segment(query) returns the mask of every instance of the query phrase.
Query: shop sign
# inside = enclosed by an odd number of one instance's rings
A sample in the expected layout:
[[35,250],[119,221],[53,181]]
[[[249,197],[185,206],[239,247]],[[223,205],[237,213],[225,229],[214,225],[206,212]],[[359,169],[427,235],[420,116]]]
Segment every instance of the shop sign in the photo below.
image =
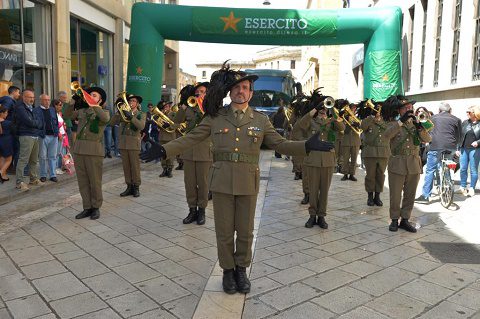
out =
[[0,63],[5,64],[14,65],[18,65],[22,64],[22,57],[21,53],[10,50],[4,49],[5,48],[0,48]]

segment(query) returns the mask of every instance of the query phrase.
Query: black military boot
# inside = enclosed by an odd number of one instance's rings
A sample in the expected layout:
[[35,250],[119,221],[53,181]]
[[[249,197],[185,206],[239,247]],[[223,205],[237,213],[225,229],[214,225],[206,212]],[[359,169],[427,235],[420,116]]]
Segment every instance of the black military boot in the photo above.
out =
[[198,216],[197,208],[195,207],[190,207],[188,216],[184,219],[183,220],[183,224],[189,224],[197,220]]
[[173,177],[172,172],[172,168],[167,168],[167,176],[168,178],[172,178]]
[[294,180],[299,180],[300,178],[300,173],[299,172],[295,172]]
[[183,170],[183,164],[185,163],[181,162],[177,164],[179,165],[174,169],[177,170]]
[[210,190],[208,193],[208,199],[209,201],[212,200],[213,196],[212,192]]
[[323,216],[319,216],[317,221],[317,225],[318,224],[320,228],[324,229],[328,229],[328,225],[325,220],[325,217]]
[[368,192],[368,196],[367,203],[368,206],[373,206],[375,205],[374,201],[373,192]]
[[416,233],[417,231],[417,230],[414,225],[407,221],[409,220],[407,219],[402,218],[400,222],[398,227],[412,233]]
[[305,227],[308,228],[312,228],[316,223],[316,216],[310,215],[309,219],[308,220],[305,224]]
[[133,188],[132,184],[127,184],[127,187],[125,191],[120,194],[121,197],[123,197],[127,196],[132,195],[132,188]]
[[236,293],[237,289],[237,286],[235,278],[235,273],[234,269],[224,269],[223,271],[223,275],[222,284],[224,292],[228,294],[232,294]]
[[168,174],[168,168],[164,167],[166,168],[163,168],[163,172],[158,176],[160,177],[166,177]]
[[245,293],[245,294],[250,292],[251,285],[246,273],[246,268],[244,267],[237,266],[235,270],[235,279],[237,287],[237,291],[241,293]]
[[91,211],[90,219],[94,220],[99,218],[100,216],[100,212],[98,208],[92,208],[92,213]]
[[344,174],[344,175],[341,179],[341,181],[345,181],[348,180],[348,174]]
[[302,205],[308,204],[309,202],[309,195],[310,194],[306,193],[305,192],[304,197],[301,202]]
[[82,219],[90,216],[92,212],[92,209],[84,209],[83,211],[75,216],[75,219]]
[[398,231],[398,227],[399,227],[398,223],[398,219],[392,219],[392,221],[390,225],[389,226],[389,231],[395,232]]
[[299,179],[302,180],[303,178],[303,174],[301,171],[299,174]]
[[354,175],[350,174],[349,179],[349,180],[353,181],[357,181],[357,179]]
[[375,192],[375,196],[373,200],[375,205],[379,206],[383,206],[383,203],[380,198],[380,194],[379,192]]
[[139,197],[140,195],[139,189],[139,185],[137,185],[133,184],[132,187],[132,193],[133,197]]
[[197,224],[200,225],[204,225],[205,223],[205,208],[202,208],[198,207],[197,213],[198,211]]

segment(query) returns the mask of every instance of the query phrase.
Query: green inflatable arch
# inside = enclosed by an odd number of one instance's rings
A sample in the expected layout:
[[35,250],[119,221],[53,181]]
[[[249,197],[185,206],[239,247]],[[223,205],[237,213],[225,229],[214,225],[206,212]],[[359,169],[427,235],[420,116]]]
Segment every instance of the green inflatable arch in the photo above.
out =
[[137,3],[133,6],[129,50],[127,78],[127,91],[140,95],[148,102],[158,102],[161,98],[164,51],[164,39],[187,41],[219,43],[277,45],[293,46],[312,45],[333,45],[363,43],[365,48],[364,71],[364,97],[382,101],[391,95],[403,93],[401,62],[401,25],[402,13],[400,8],[396,7],[326,10],[260,9],[250,9],[211,7],[199,7],[145,3]]

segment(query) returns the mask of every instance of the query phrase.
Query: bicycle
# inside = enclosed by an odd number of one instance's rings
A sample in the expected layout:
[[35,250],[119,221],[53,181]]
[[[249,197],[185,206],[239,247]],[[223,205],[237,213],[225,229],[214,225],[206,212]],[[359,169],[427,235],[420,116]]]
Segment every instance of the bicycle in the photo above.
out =
[[441,152],[441,159],[440,163],[439,168],[435,173],[434,183],[440,198],[441,205],[447,209],[453,202],[454,192],[454,183],[452,177],[451,171],[456,169],[457,163],[449,158],[449,155],[453,152],[446,150]]

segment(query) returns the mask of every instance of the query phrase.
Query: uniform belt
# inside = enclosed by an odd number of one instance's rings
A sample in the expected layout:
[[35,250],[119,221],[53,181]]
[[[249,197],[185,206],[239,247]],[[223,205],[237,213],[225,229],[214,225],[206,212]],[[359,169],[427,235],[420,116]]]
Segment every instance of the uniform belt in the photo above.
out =
[[408,155],[419,155],[419,150],[417,149],[403,149],[401,150],[400,150],[399,154],[392,154],[393,156]]
[[220,153],[214,153],[214,161],[226,161],[239,162],[243,162],[253,164],[258,164],[259,160],[259,156],[257,155],[246,154],[240,153],[227,152],[224,152]]

